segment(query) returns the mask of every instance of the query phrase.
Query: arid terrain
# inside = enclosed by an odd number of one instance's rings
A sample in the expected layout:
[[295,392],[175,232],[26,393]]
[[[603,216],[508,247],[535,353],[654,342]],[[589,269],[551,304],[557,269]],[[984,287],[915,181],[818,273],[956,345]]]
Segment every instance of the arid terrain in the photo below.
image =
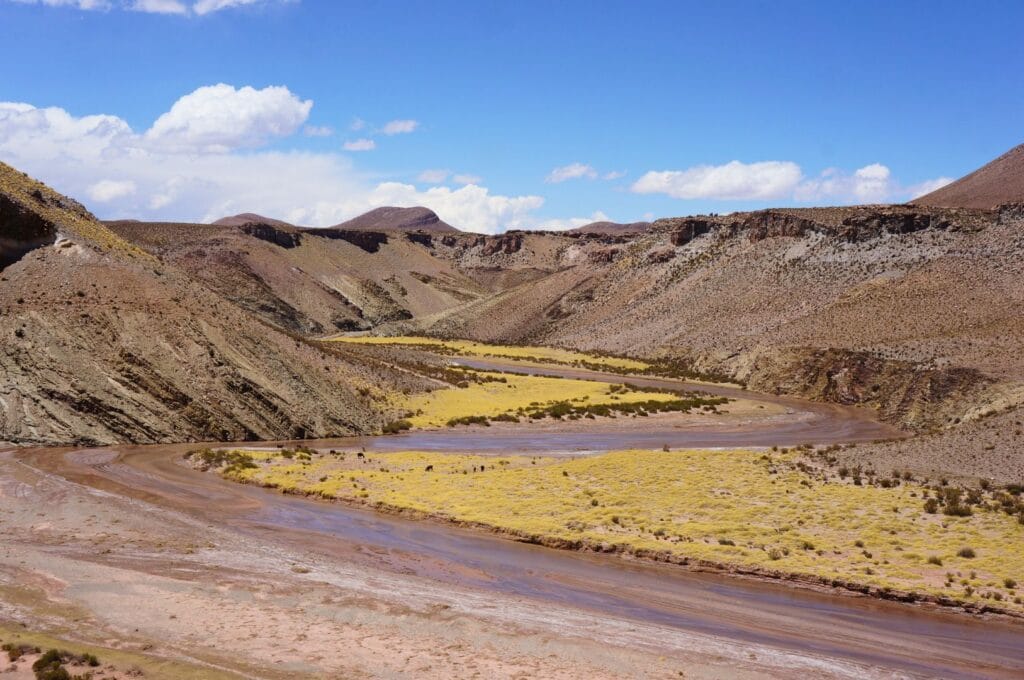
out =
[[425,208],[382,208],[326,229],[306,228],[248,212],[205,224],[99,221],[77,202],[0,163],[0,641],[20,647],[0,659],[0,677],[34,677],[29,667],[51,647],[70,650],[54,662],[85,673],[94,654],[107,677],[834,677],[1019,677],[1024,671],[1023,587],[1024,500],[1024,154],[1019,146],[982,169],[911,204],[769,210],[669,218],[624,225],[602,222],[565,232],[468,233]]

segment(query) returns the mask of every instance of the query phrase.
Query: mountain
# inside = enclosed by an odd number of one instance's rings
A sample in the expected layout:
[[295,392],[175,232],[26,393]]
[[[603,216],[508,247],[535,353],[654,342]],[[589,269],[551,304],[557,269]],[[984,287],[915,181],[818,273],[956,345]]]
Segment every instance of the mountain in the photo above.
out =
[[415,375],[368,362],[366,354],[332,355],[314,339],[342,331],[413,333],[516,343],[537,343],[663,359],[698,372],[745,383],[753,389],[871,407],[888,421],[918,430],[943,428],[1024,403],[1024,217],[1013,205],[999,211],[910,205],[785,209],[655,220],[643,231],[620,233],[510,232],[495,235],[341,228],[309,229],[250,222],[235,226],[111,222],[102,226],[78,204],[6,168],[0,193],[0,229],[4,267],[0,275],[0,369],[4,369],[0,439],[47,442],[259,437],[372,431],[389,417],[376,395],[422,386]]
[[1002,204],[1013,203],[1024,203],[1024,144],[1021,144],[973,172],[942,188],[913,200],[912,204],[942,207],[953,207],[987,209],[993,209]]
[[[258,439],[374,432],[389,418],[378,399],[383,393],[420,386],[415,378],[380,365],[372,369],[357,358],[326,350],[232,303],[198,277],[117,234],[78,204],[6,165],[0,164],[0,375],[0,440],[39,444],[186,441],[221,439]],[[231,273],[226,271],[222,285],[230,288]],[[172,231],[168,239],[180,238],[186,232]]]
[[221,218],[213,222],[212,225],[225,226],[241,226],[248,223],[265,224],[281,227],[289,227],[293,226],[288,223],[283,221],[265,217],[254,213],[242,213],[237,215]]
[[430,209],[423,207],[402,208],[398,207],[380,207],[347,221],[334,226],[333,229],[348,230],[385,230],[408,231],[452,232],[460,231],[444,222]]

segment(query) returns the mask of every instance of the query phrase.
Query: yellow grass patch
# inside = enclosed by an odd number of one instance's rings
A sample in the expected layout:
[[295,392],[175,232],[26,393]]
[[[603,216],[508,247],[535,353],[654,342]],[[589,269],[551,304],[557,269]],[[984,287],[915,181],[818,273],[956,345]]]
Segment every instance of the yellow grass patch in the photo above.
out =
[[[1024,525],[1002,512],[978,509],[972,517],[953,517],[923,512],[923,487],[911,483],[889,488],[819,480],[795,468],[796,454],[742,451],[625,451],[578,459],[479,456],[412,452],[371,454],[371,460],[325,455],[285,459],[274,453],[257,455],[256,468],[231,470],[230,478],[329,497],[393,506],[555,539],[619,545],[626,549],[647,549],[745,567],[757,567],[980,602],[1024,610],[1019,597],[1024,594]],[[974,558],[957,556],[965,546],[974,550]]]
[[483,376],[503,379],[504,382],[469,383],[469,387],[441,389],[428,393],[415,394],[402,399],[399,406],[414,414],[406,419],[415,427],[437,427],[445,425],[449,420],[469,416],[495,416],[527,408],[532,405],[547,406],[562,400],[583,405],[634,403],[647,400],[668,401],[679,398],[672,394],[626,390],[612,393],[618,386],[607,383],[581,380],[482,372]]
[[511,359],[523,362],[552,363],[567,365],[599,367],[641,371],[650,367],[647,363],[630,359],[602,356],[549,347],[494,345],[464,340],[443,340],[432,338],[406,336],[384,337],[369,336],[349,337],[332,338],[331,341],[364,344],[387,344],[421,346],[434,350],[469,357]]

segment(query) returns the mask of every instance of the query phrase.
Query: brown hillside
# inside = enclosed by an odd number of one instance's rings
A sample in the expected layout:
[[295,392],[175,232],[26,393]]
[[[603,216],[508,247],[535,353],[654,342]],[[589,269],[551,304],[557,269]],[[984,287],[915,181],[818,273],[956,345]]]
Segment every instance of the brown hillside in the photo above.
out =
[[416,378],[381,366],[370,370],[360,359],[328,352],[258,318],[220,296],[199,277],[145,252],[96,221],[77,204],[6,166],[0,166],[0,233],[6,238],[0,279],[0,440],[45,444],[174,441],[289,437],[374,432],[389,417],[376,399],[399,386],[417,386]]
[[404,208],[400,207],[380,207],[331,228],[346,230],[388,230],[442,232],[459,232],[456,228],[444,222],[430,209],[423,207]]
[[931,193],[912,200],[913,204],[930,206],[993,209],[1002,204],[1013,203],[1024,203],[1024,144],[1016,147],[982,167],[952,183]]
[[293,226],[288,223],[283,221],[265,217],[254,213],[242,213],[237,215],[221,218],[213,222],[212,225],[227,226],[241,226],[248,223],[256,223],[267,224],[280,227],[288,227]]

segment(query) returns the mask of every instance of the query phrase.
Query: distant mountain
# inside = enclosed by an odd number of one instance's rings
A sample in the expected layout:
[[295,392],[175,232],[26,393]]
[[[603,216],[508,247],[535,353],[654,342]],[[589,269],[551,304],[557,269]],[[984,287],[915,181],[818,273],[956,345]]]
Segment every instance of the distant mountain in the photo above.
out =
[[253,213],[242,213],[237,215],[225,217],[217,220],[211,224],[222,226],[240,226],[250,223],[256,223],[267,224],[280,227],[292,227],[290,223],[266,217]]
[[349,230],[385,230],[408,231],[459,232],[459,230],[441,220],[436,213],[426,207],[413,207],[409,208],[395,207],[381,207],[342,223],[333,226],[332,229]]
[[621,235],[642,233],[650,227],[650,222],[620,223],[616,223],[608,221],[597,221],[568,231],[568,233],[590,233],[614,235]]
[[912,204],[940,207],[951,207],[991,209],[1003,203],[1024,202],[1024,144],[1021,144],[977,170],[942,188],[913,200]]

